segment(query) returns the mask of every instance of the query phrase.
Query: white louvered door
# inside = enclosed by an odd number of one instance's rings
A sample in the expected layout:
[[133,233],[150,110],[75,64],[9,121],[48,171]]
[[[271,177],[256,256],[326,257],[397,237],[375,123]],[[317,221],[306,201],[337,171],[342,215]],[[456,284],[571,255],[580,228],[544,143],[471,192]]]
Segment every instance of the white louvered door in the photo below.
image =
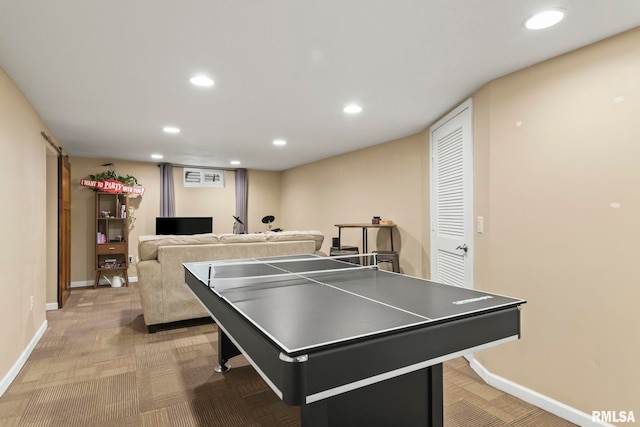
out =
[[468,100],[430,128],[431,183],[431,277],[433,281],[464,287],[473,288],[473,153],[471,100]]

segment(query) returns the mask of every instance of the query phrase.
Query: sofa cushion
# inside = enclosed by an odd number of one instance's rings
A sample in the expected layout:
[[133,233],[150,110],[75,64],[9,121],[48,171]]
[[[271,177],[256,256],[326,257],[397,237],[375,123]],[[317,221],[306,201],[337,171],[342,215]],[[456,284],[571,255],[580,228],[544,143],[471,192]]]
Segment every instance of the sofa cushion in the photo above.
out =
[[321,249],[324,239],[324,235],[319,231],[313,230],[308,231],[292,231],[270,232],[266,233],[267,239],[269,241],[294,241],[313,240],[315,243],[315,250],[318,251]]
[[158,248],[163,246],[186,245],[211,244],[219,243],[220,239],[217,235],[210,233],[205,234],[185,235],[149,235],[139,236],[138,247],[138,256],[140,261],[157,259],[158,253]]
[[219,239],[220,243],[250,243],[263,242],[267,241],[267,237],[261,233],[253,233],[251,234],[220,234]]
[[138,256],[140,261],[158,259],[158,247],[169,246],[213,244],[222,243],[256,243],[268,241],[274,242],[291,241],[301,241],[310,240],[315,242],[315,250],[320,251],[324,238],[323,234],[319,231],[312,230],[310,231],[290,231],[259,233],[245,234],[213,234],[209,233],[205,234],[187,235],[147,235],[139,236],[138,247]]

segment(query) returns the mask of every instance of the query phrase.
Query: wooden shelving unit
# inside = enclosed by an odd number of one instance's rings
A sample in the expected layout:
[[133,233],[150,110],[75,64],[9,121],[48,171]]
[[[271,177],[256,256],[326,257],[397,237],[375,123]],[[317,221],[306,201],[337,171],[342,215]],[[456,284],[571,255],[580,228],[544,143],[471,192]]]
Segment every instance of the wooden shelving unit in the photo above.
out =
[[129,227],[129,195],[125,193],[118,193],[96,192],[95,197],[95,262],[96,276],[93,288],[97,287],[101,276],[110,273],[121,272],[125,286],[128,286],[128,249]]

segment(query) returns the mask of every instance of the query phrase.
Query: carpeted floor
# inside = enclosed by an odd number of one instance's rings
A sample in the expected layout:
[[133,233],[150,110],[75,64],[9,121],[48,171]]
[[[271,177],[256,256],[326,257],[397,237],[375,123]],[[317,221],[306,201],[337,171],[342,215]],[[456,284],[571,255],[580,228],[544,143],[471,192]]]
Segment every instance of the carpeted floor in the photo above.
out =
[[[262,427],[299,426],[299,409],[283,404],[243,357],[232,358],[233,369],[224,375],[215,373],[217,341],[216,325],[210,323],[164,330],[148,335],[143,321],[136,284],[126,288],[75,289],[65,309],[47,313],[49,327],[15,381],[0,399],[0,426],[179,426]],[[472,371],[465,359],[456,359],[444,364],[444,407],[445,426],[495,427],[500,426],[572,426],[574,425],[488,386]]]

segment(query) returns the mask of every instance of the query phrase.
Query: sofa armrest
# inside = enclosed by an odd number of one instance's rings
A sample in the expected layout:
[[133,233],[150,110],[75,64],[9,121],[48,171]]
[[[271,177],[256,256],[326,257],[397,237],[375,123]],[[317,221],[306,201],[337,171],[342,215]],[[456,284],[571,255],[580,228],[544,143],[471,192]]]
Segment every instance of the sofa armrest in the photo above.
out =
[[144,320],[146,325],[158,324],[163,322],[164,314],[164,298],[162,282],[162,275],[161,264],[156,260],[139,261],[136,265],[139,291]]

